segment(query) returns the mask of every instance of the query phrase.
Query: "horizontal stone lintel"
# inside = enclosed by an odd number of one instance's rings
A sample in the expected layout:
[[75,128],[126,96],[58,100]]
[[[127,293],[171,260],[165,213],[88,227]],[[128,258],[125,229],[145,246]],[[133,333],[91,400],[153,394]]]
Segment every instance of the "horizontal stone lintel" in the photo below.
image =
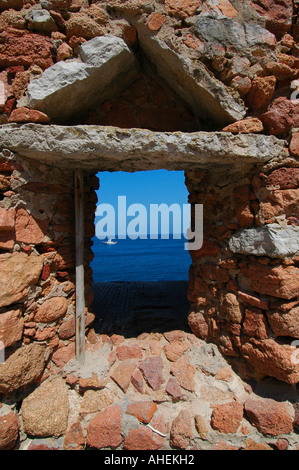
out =
[[252,164],[265,162],[282,155],[285,145],[284,141],[272,136],[268,136],[252,134],[241,134],[235,135],[224,132],[168,133],[156,132],[140,129],[122,129],[118,128],[88,125],[71,126],[28,124],[5,124],[0,127],[0,148],[16,152],[21,156],[43,162],[58,167],[70,169],[80,169],[103,171],[126,171],[130,172],[159,169],[180,170],[210,169],[216,167],[231,166],[235,170]]

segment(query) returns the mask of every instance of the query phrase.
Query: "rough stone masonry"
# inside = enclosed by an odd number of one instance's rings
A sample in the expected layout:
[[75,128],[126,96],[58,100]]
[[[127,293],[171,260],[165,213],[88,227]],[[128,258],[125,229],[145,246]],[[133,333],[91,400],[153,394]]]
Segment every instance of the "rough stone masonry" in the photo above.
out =
[[[223,450],[299,450],[298,398],[299,362],[296,348],[299,338],[299,258],[298,247],[299,205],[299,37],[298,2],[294,0],[158,0],[151,2],[135,0],[0,0],[0,340],[4,344],[5,360],[0,366],[0,449],[28,449]],[[190,308],[188,320],[191,332],[144,333],[137,338],[99,335],[93,329],[91,260],[98,170],[135,171],[160,168],[185,171],[190,204],[204,203],[204,243],[201,249],[192,253],[188,294]],[[75,240],[74,169],[84,169],[85,233],[85,287],[86,361],[83,367],[75,360]]]

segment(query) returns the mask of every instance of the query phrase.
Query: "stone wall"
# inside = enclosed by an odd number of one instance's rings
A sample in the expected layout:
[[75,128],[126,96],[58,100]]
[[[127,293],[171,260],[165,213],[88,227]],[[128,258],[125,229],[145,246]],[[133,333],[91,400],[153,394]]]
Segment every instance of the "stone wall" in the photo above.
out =
[[298,218],[298,192],[296,180],[298,168],[270,164],[262,168],[252,168],[247,177],[237,178],[227,174],[217,175],[204,171],[187,172],[186,183],[190,193],[190,202],[202,203],[204,207],[204,243],[202,249],[191,253],[193,263],[190,270],[189,299],[192,303],[189,324],[195,334],[205,340],[216,342],[223,354],[232,358],[245,357],[252,376],[259,379],[268,375],[290,383],[298,383],[298,365],[291,360],[293,351],[291,344],[298,339],[298,232],[296,225]]
[[[3,184],[2,196],[0,204],[1,222],[1,338],[4,343],[6,359],[19,346],[35,342],[47,342],[52,353],[59,345],[59,340],[72,339],[75,333],[74,309],[75,293],[74,279],[75,275],[74,183],[73,173],[23,159],[21,161],[10,152],[8,164],[8,151],[3,151],[1,169]],[[86,222],[85,226],[86,294],[86,307],[90,306],[92,301],[91,285],[92,279],[89,264],[93,257],[90,239],[94,234],[94,223],[92,215],[95,211],[97,199],[93,187],[98,187],[98,180],[94,175],[85,173],[85,181],[87,189],[85,198]],[[87,326],[92,322],[93,316],[87,312]],[[7,391],[11,392],[16,388],[11,382]],[[6,385],[1,382],[1,391],[6,391]]]
[[[293,359],[298,337],[299,280],[298,235],[298,156],[299,30],[297,1],[171,0],[149,2],[115,0],[96,2],[81,0],[0,0],[0,123],[78,124],[141,128],[164,132],[221,131],[234,134],[272,135],[284,142],[284,151],[266,163],[239,164],[236,158],[230,166],[206,162],[186,171],[186,182],[191,204],[204,203],[204,243],[201,250],[193,253],[188,296],[191,303],[189,323],[194,334],[148,335],[129,342],[120,337],[98,337],[92,329],[91,250],[98,183],[94,169],[85,171],[85,238],[87,351],[91,355],[84,371],[74,366],[75,332],[74,182],[72,168],[60,168],[56,157],[55,166],[31,159],[3,146],[0,162],[0,340],[4,342],[6,361],[0,365],[0,448],[124,448],[130,450],[145,449],[297,448],[298,406],[293,407],[288,398],[260,401],[242,378],[260,380],[266,376],[294,385],[298,382],[298,364]],[[114,68],[117,80],[111,88],[107,68],[99,92],[94,75],[106,65],[87,57],[88,41],[107,37],[120,47],[119,56],[123,69]],[[84,100],[84,87],[79,87],[78,69],[88,81],[90,96]],[[63,69],[70,89],[63,91],[64,83],[55,81]],[[62,96],[61,115],[54,113]],[[107,440],[98,437],[109,428]],[[43,87],[45,72],[51,77]],[[219,350],[238,372],[237,376]],[[37,138],[34,149],[43,143]]]

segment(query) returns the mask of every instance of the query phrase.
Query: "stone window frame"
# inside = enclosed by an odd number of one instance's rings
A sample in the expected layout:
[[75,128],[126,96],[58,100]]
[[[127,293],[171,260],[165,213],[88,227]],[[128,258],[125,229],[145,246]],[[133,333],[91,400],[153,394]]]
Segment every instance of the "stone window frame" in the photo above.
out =
[[[84,226],[83,175],[84,171],[126,171],[131,172],[161,169],[172,170],[198,170],[207,169],[215,171],[225,168],[233,168],[235,172],[245,175],[253,165],[264,163],[283,155],[284,141],[272,136],[249,134],[233,134],[225,132],[198,132],[194,133],[172,132],[154,132],[142,129],[124,129],[91,125],[75,126],[44,125],[36,124],[8,124],[0,127],[0,147],[16,153],[21,157],[34,160],[58,167],[74,171],[76,231],[76,356],[78,361],[84,363],[85,351],[84,252]],[[6,152],[9,160],[10,152]]]

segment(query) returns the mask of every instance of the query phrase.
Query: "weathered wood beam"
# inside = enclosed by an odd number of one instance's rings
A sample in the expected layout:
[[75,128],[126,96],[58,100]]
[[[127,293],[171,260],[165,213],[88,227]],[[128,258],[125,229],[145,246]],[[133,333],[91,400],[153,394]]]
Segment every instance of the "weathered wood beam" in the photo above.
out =
[[84,195],[83,172],[81,169],[74,172],[75,180],[75,212],[76,244],[76,321],[76,358],[80,363],[84,363],[85,357],[85,300],[84,283],[85,285],[84,276]]

